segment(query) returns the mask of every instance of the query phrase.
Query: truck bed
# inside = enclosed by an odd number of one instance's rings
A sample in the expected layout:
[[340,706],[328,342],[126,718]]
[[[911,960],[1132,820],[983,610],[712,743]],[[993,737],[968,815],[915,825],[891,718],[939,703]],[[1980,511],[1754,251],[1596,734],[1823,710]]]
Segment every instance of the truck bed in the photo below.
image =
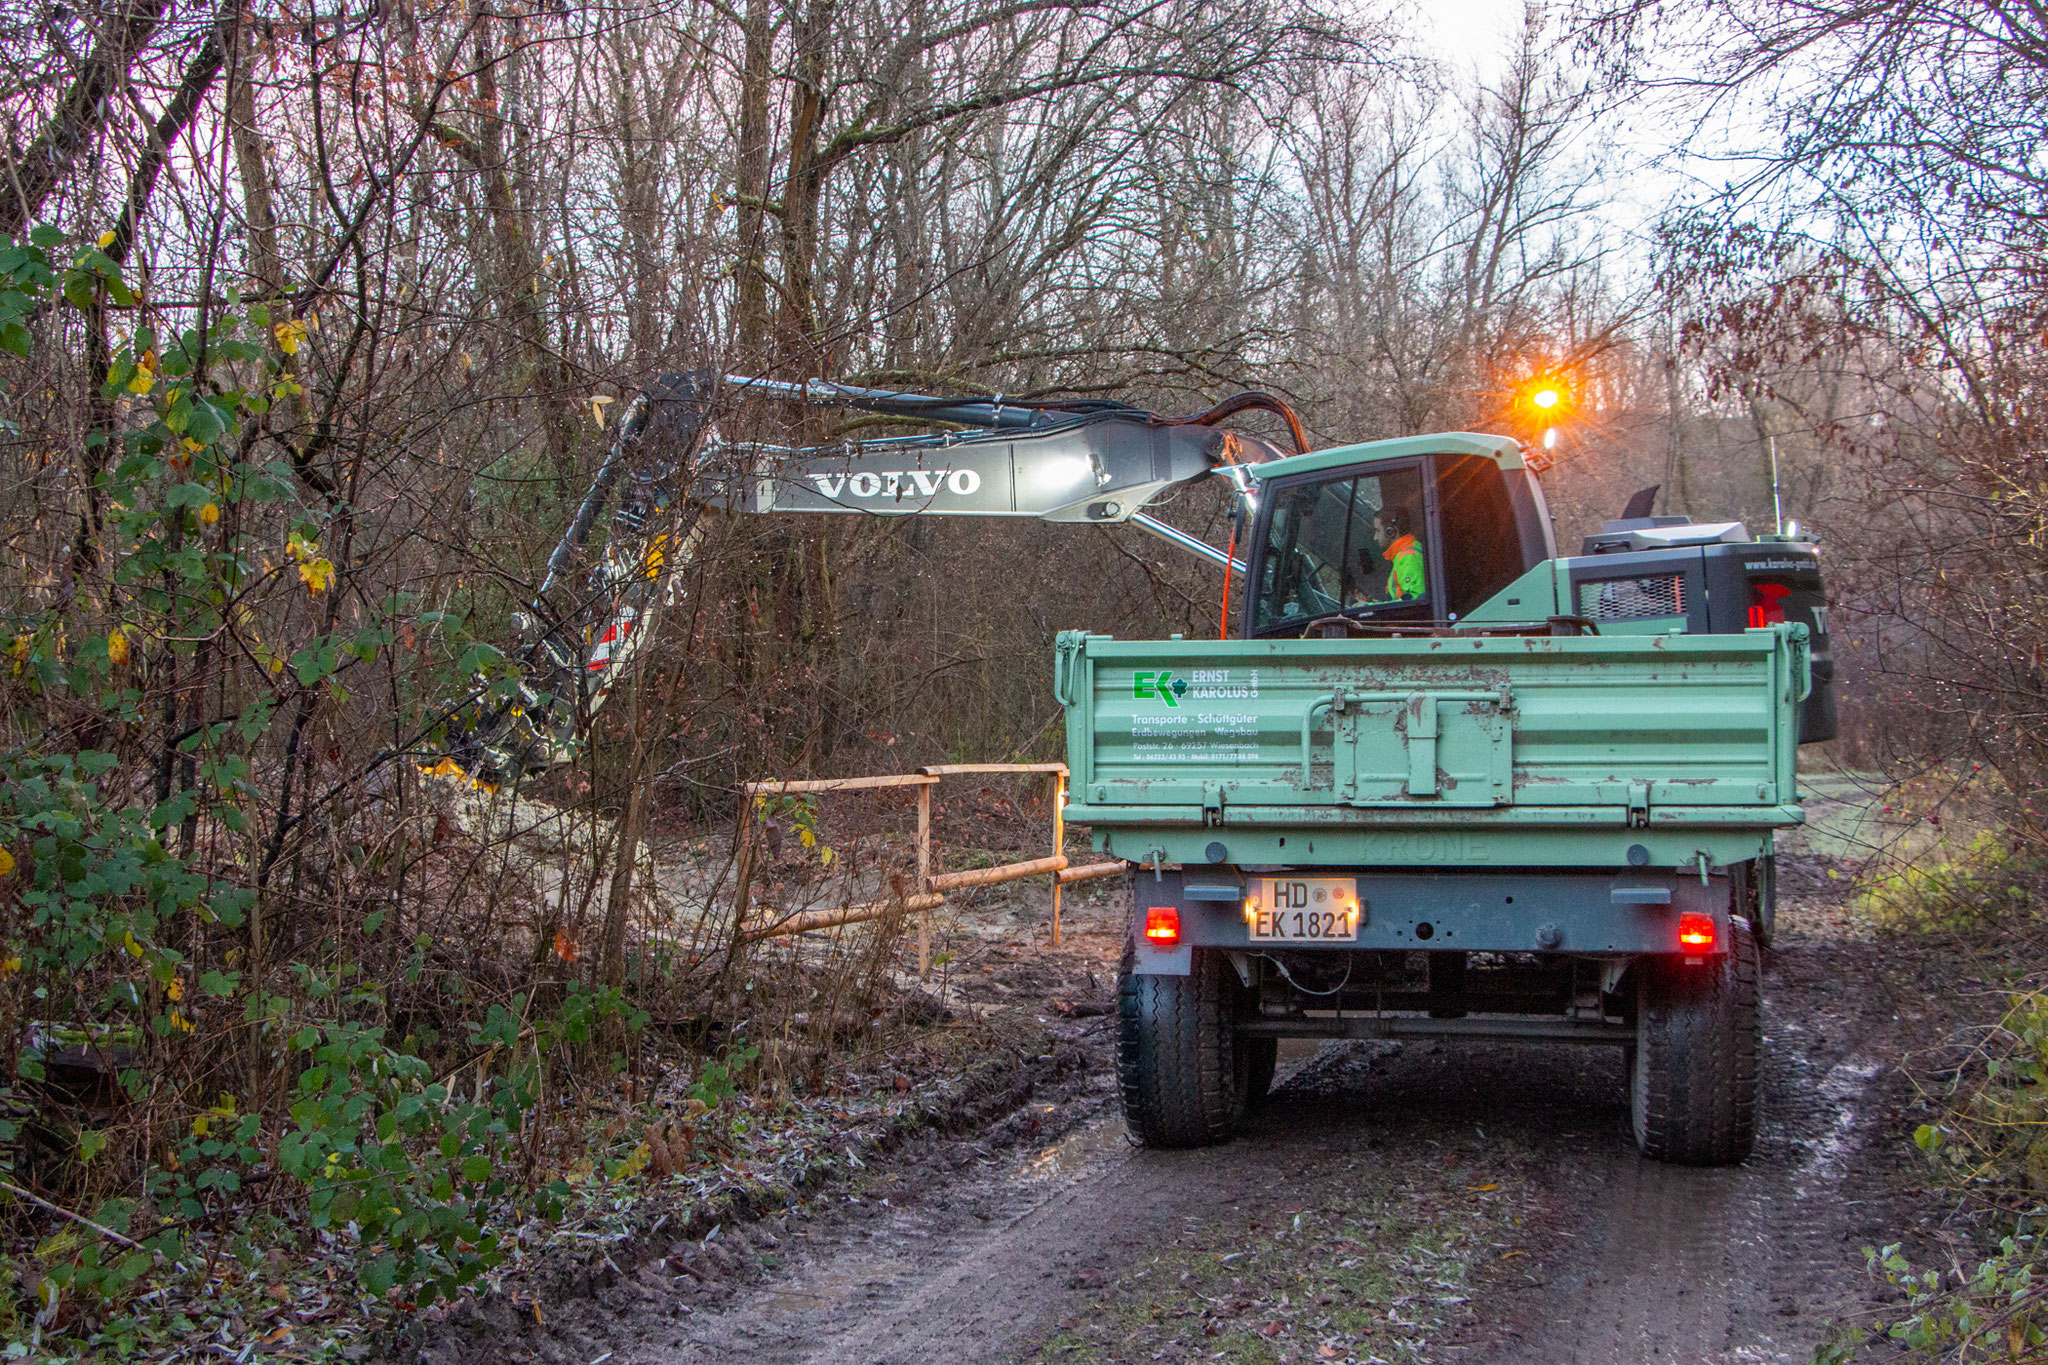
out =
[[1066,818],[1092,827],[1102,848],[1135,861],[1324,864],[1662,866],[1717,865],[1755,856],[1771,830],[1800,822],[1794,774],[1799,704],[1811,687],[1805,627],[1793,624],[1719,635],[1521,636],[1225,641],[1129,641],[1068,631],[1059,638],[1055,690],[1066,712],[1072,800]]

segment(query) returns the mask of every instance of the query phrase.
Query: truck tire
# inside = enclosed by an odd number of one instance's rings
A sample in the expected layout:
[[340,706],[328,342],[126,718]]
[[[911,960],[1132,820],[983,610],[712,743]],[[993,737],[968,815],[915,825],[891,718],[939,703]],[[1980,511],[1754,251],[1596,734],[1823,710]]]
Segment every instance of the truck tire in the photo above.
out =
[[1637,1036],[1630,1067],[1631,1115],[1635,1140],[1644,1156],[1686,1165],[1735,1165],[1746,1159],[1754,1147],[1760,1091],[1759,956],[1746,922],[1734,920],[1730,930],[1730,951],[1716,959],[1688,966],[1679,958],[1649,958],[1638,963]]
[[1773,947],[1775,936],[1775,920],[1777,904],[1777,883],[1775,853],[1758,858],[1753,865],[1752,899],[1754,912],[1750,919],[1759,948]]
[[1776,895],[1775,855],[1768,855],[1751,861],[1733,864],[1730,869],[1731,912],[1748,920],[1757,946],[1764,949],[1772,948],[1775,931]]
[[1257,1108],[1268,1098],[1277,1069],[1278,1039],[1269,1037],[1239,1038],[1237,1043],[1243,1066],[1242,1092],[1246,1109]]
[[1129,1131],[1141,1145],[1158,1148],[1188,1148],[1222,1143],[1232,1136],[1245,1104],[1242,1054],[1235,1032],[1240,992],[1235,972],[1219,952],[1195,948],[1188,976],[1136,975],[1128,947],[1120,970],[1118,1074]]

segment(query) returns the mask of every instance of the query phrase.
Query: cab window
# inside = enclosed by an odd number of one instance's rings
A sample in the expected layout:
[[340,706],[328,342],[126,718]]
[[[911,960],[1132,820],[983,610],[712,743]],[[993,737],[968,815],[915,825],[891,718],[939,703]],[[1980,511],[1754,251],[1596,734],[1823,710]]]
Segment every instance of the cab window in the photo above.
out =
[[1350,473],[1330,480],[1288,485],[1271,491],[1272,506],[1254,606],[1254,630],[1265,630],[1336,613],[1420,605],[1428,600],[1431,588],[1421,472],[1410,466],[1371,474]]

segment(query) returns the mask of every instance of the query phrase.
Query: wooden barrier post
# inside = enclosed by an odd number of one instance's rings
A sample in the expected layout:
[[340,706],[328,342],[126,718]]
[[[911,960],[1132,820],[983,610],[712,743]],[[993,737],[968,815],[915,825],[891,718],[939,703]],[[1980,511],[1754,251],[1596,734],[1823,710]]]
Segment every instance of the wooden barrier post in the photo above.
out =
[[[914,775],[751,782],[742,787],[748,797],[853,791],[908,786],[917,787],[916,892],[906,898],[899,889],[896,899],[786,914],[781,921],[747,928],[750,876],[755,850],[750,819],[741,824],[740,926],[734,944],[880,919],[894,907],[918,915],[919,979],[928,979],[931,965],[931,912],[944,902],[945,892],[1047,875],[1052,879],[1052,946],[1062,946],[1062,887],[1069,882],[1123,874],[1130,865],[1120,859],[1071,868],[1064,853],[1065,830],[1064,807],[1070,775],[1064,763],[931,765]],[[1051,783],[1052,856],[1011,864],[947,873],[932,872],[931,790],[946,774],[1045,774]]]
[[[931,784],[919,786],[917,793],[916,864],[916,886],[919,899],[931,892],[930,851]],[[931,906],[919,911],[918,936],[918,959],[920,980],[928,980],[931,966]]]
[[[1063,811],[1067,777],[1066,769],[1062,769],[1050,775],[1052,807],[1051,817],[1053,853],[1063,858],[1065,833]],[[1059,875],[1055,874],[1051,880],[1051,945],[1058,949],[1062,943],[1061,917],[1062,901],[1062,883]]]

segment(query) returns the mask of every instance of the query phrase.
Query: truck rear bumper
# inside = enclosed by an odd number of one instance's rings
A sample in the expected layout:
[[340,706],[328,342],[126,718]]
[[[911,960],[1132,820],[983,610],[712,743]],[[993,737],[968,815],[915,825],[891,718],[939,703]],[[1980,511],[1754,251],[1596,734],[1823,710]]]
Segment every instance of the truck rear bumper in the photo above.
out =
[[[1302,867],[1271,876],[1355,877],[1361,909],[1355,939],[1278,942],[1254,939],[1245,901],[1258,896],[1263,874],[1225,869],[1140,869],[1133,874],[1133,935],[1140,974],[1183,974],[1193,947],[1269,952],[1406,951],[1602,954],[1675,953],[1685,951],[1678,939],[1679,918],[1686,912],[1713,916],[1717,943],[1726,943],[1730,885],[1725,874],[1661,872],[1559,872],[1541,868],[1462,873],[1424,870],[1372,871],[1338,867]],[[1147,943],[1143,929],[1150,910],[1169,907],[1177,914],[1178,941],[1170,948]]]
[[1098,807],[1069,803],[1066,820],[1091,827],[1098,849],[1133,862],[1202,863],[1368,867],[1433,866],[1449,870],[1472,867],[1492,871],[1542,865],[1559,871],[1597,867],[1674,868],[1693,864],[1704,853],[1712,866],[1744,861],[1769,851],[1775,830],[1799,823],[1804,814],[1796,805],[1753,808],[1651,808],[1646,826],[1630,826],[1627,808],[1518,807],[1497,811],[1379,811],[1229,807],[1222,823],[1204,825],[1198,808]]

